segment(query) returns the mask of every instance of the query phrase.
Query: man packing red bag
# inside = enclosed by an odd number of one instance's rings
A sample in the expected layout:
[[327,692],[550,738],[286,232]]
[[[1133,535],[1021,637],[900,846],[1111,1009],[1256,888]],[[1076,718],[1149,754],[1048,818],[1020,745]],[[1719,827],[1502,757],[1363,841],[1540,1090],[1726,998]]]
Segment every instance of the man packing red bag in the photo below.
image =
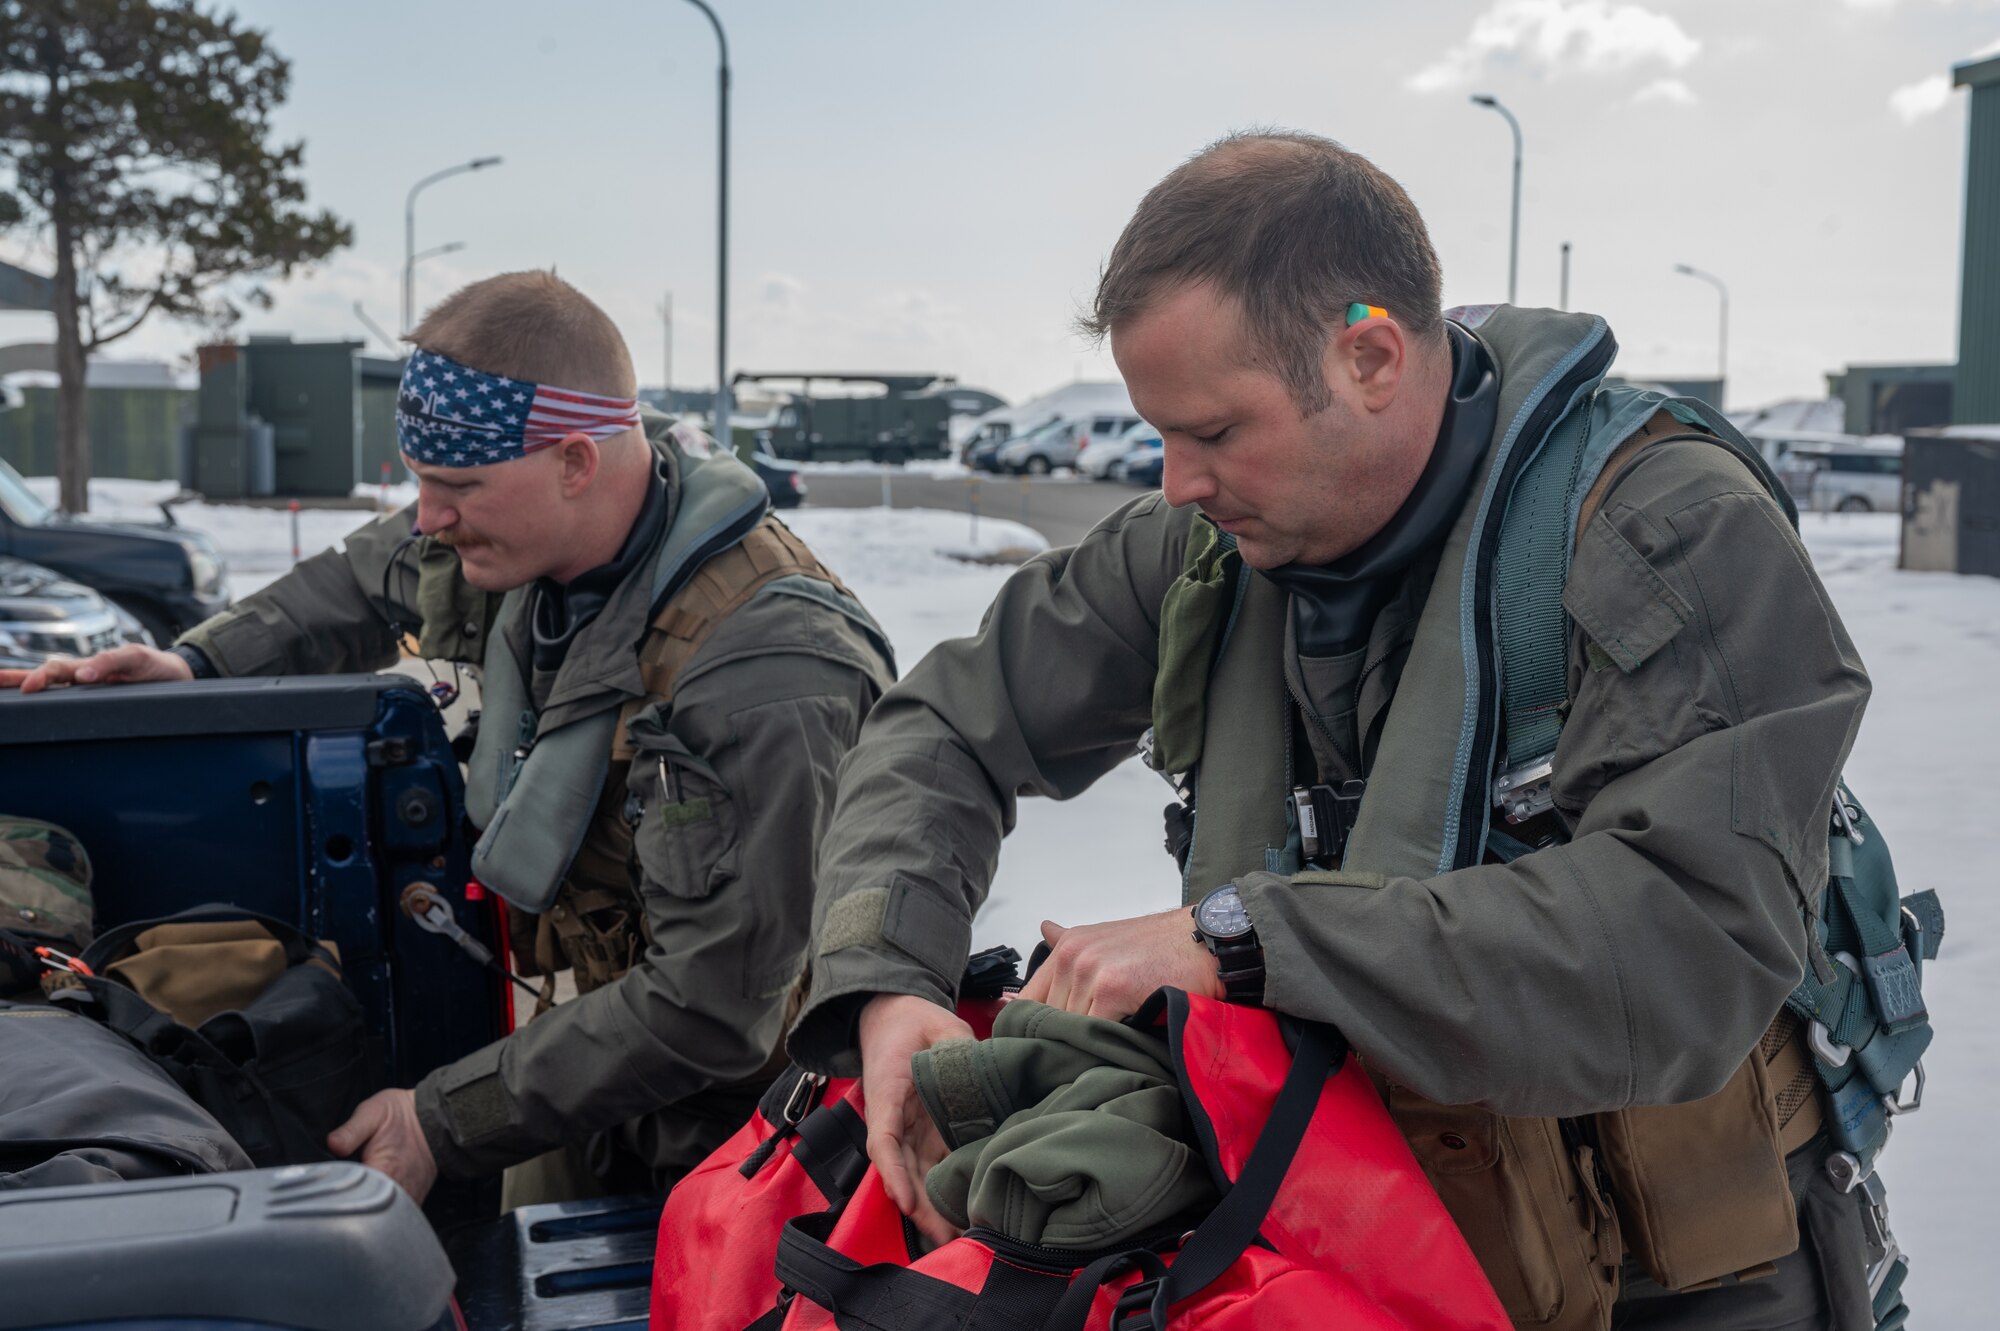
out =
[[1503,1331],[1509,1325],[1490,1286],[1345,1043],[1329,1028],[1166,989],[1124,1025],[1021,1002],[1006,1004],[987,1039],[925,1050],[914,1069],[925,1104],[954,1151],[928,1178],[932,1200],[948,1218],[970,1222],[962,1236],[930,1251],[885,1193],[866,1156],[859,1084],[789,1073],[773,1087],[755,1119],[674,1189],[662,1218],[651,1315],[655,1331],[921,1331],[1045,1327],[1052,1331],[1216,1331],[1330,1325],[1364,1331]]

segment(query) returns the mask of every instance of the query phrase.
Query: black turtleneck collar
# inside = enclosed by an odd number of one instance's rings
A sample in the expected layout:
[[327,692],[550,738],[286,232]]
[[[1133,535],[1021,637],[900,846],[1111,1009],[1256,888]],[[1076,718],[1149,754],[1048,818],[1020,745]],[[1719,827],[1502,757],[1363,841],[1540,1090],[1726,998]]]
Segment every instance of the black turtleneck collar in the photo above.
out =
[[536,581],[531,607],[532,663],[535,672],[555,672],[576,635],[598,615],[614,591],[656,545],[669,511],[667,461],[660,457],[648,474],[648,489],[642,508],[617,556],[610,562],[590,570],[563,584],[546,577]]
[[1446,324],[1453,357],[1453,373],[1435,446],[1415,487],[1389,522],[1363,545],[1329,564],[1313,566],[1294,564],[1267,571],[1269,578],[1292,594],[1298,651],[1304,656],[1329,656],[1353,649],[1366,639],[1377,614],[1395,590],[1398,574],[1449,531],[1489,445],[1497,414],[1498,378],[1489,354],[1473,336],[1455,324]]

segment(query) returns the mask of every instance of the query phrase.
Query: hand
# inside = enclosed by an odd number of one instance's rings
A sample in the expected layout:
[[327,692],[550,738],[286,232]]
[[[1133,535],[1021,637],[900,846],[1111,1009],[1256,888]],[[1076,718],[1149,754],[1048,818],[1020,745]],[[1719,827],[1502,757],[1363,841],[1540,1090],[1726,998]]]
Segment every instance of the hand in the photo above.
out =
[[1173,986],[1192,994],[1220,998],[1224,996],[1216,959],[1195,937],[1189,911],[1179,908],[1157,914],[1094,925],[1067,928],[1045,920],[1040,930],[1052,950],[1018,996],[1076,1013],[1119,1020],[1132,1015],[1160,986]]
[[172,652],[132,643],[79,659],[58,658],[33,669],[0,669],[0,687],[18,687],[23,694],[41,691],[54,685],[128,683],[187,680],[193,679],[192,669],[184,658]]
[[957,1237],[958,1230],[934,1208],[923,1185],[926,1174],[948,1153],[944,1142],[915,1091],[911,1067],[913,1054],[945,1040],[974,1038],[971,1028],[953,1013],[922,997],[883,993],[872,998],[861,1011],[859,1029],[867,1151],[891,1199],[931,1241],[941,1244]]
[[391,1088],[372,1095],[357,1106],[351,1118],[327,1136],[329,1150],[338,1157],[358,1156],[361,1163],[389,1176],[420,1205],[438,1178],[438,1168],[418,1119],[412,1090]]

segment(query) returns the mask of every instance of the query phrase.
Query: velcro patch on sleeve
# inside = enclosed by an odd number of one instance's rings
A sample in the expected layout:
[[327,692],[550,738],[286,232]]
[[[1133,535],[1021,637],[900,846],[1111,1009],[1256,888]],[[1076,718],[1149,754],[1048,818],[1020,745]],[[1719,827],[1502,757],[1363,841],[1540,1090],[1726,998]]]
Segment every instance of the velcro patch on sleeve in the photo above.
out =
[[981,1090],[979,1074],[974,1065],[975,1041],[953,1040],[939,1043],[927,1050],[936,1079],[936,1088],[946,1121],[940,1126],[948,1142],[955,1148],[991,1135],[998,1127],[995,1110]]
[[956,910],[927,886],[898,874],[893,877],[882,921],[882,935],[886,941],[930,969],[954,989],[964,970],[970,939],[969,923]]
[[833,953],[853,946],[878,944],[883,941],[882,923],[889,896],[888,888],[867,888],[851,892],[839,898],[829,906],[820,930],[817,951],[822,954]]
[[926,886],[899,874],[894,876],[890,887],[861,889],[845,895],[830,905],[820,930],[817,952],[823,956],[852,946],[888,944],[954,985],[962,971],[969,939],[969,927],[951,907]]
[[495,1042],[447,1071],[441,1086],[443,1104],[455,1138],[465,1146],[477,1145],[504,1132],[514,1125],[516,1114],[515,1100],[500,1073],[499,1056],[503,1042]]

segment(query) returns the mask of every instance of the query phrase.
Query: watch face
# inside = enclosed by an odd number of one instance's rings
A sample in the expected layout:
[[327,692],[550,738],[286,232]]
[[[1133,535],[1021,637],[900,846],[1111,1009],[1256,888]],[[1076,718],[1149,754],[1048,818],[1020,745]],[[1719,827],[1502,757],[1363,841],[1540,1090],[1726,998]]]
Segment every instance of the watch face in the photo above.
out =
[[1212,892],[1199,904],[1196,922],[1203,932],[1213,938],[1226,939],[1239,937],[1251,931],[1251,921],[1239,895],[1232,886]]

